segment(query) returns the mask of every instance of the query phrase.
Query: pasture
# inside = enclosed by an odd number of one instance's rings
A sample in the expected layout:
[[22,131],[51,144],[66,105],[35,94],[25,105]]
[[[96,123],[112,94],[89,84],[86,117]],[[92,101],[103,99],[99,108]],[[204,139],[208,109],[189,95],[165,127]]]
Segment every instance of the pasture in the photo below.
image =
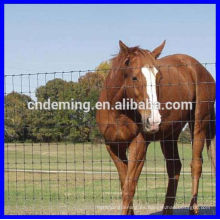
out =
[[[86,143],[82,144],[62,143],[5,143],[5,215],[20,214],[62,214],[120,214],[121,198],[121,193],[118,175],[116,169],[103,144],[98,144]],[[146,160],[137,188],[134,201],[135,214],[157,214],[162,209],[165,196],[168,178],[167,178],[165,162],[158,142],[153,142],[148,148]],[[190,164],[192,155],[191,145],[187,144],[179,143],[179,149],[182,165],[181,175],[178,187],[175,209],[180,210],[177,214],[181,214],[188,213],[188,208],[191,197],[191,175]],[[208,157],[206,149],[204,147],[203,156],[204,160],[203,167],[203,173],[200,181],[198,205],[202,208],[208,210],[199,214],[215,214],[215,175],[211,173],[211,162]]]

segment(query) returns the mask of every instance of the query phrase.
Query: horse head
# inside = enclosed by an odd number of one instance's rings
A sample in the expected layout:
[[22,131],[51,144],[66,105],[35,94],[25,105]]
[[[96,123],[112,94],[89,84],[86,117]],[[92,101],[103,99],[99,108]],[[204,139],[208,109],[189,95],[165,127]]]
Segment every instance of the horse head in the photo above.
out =
[[[123,82],[124,94],[127,99],[131,99],[138,104],[137,111],[140,113],[144,131],[150,133],[154,133],[159,130],[159,126],[161,122],[161,117],[160,113],[158,109],[157,101],[156,84],[156,79],[159,71],[158,70],[155,63],[157,58],[160,54],[165,44],[165,41],[158,47],[151,52],[147,50],[141,49],[138,47],[128,47],[121,41],[119,41],[120,51],[116,58],[117,62],[113,62],[112,69],[116,68],[121,76]],[[144,109],[140,107],[142,105],[139,105],[141,102],[146,104],[151,107]]]

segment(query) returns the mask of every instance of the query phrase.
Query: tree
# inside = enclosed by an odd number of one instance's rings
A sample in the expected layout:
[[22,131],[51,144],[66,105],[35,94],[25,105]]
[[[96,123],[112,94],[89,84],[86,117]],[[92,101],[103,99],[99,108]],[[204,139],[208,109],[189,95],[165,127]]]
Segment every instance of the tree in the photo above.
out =
[[[51,110],[39,109],[29,110],[27,107],[27,102],[32,101],[30,97],[14,92],[5,97],[6,104],[5,107],[5,125],[6,123],[5,132],[5,139],[8,141],[18,140],[23,141],[30,139],[33,141],[47,142],[60,141],[83,142],[92,141],[101,138],[101,136],[98,131],[95,119],[95,109],[91,109],[87,112],[82,109],[72,109],[68,110],[64,109],[58,110]],[[77,82],[67,81],[57,78],[49,81],[44,85],[36,89],[36,101],[43,103],[48,101],[53,102],[73,102],[77,101],[82,103],[89,102],[92,108],[98,100],[99,94],[109,70],[112,65],[108,62],[103,62],[98,66],[94,72],[89,72],[79,78]]]
[[[85,95],[83,99],[85,101],[90,101],[92,107],[94,107],[97,101],[98,101],[99,95],[104,83],[105,79],[109,72],[111,67],[111,63],[109,62],[103,62],[96,68],[95,72],[89,72],[83,76],[79,78],[79,84],[82,91],[81,93]],[[101,134],[99,132],[96,122],[95,118],[96,112],[96,108],[92,109],[88,113],[84,114],[85,122],[87,125],[88,132],[89,138],[88,136],[88,141],[95,141],[102,138]]]
[[[58,141],[63,141],[69,135],[70,129],[73,124],[72,115],[75,113],[68,110],[47,110],[43,109],[41,110],[35,110],[34,114],[33,127],[32,125],[33,134],[37,141],[45,142]],[[48,81],[45,86],[39,87],[36,91],[37,102],[43,103],[48,101],[49,98],[51,102],[70,102],[73,95],[76,91],[75,90],[77,83],[72,82],[68,82],[64,80],[60,79],[53,79],[55,80]]]
[[32,137],[31,131],[29,125],[30,127],[30,111],[27,106],[28,102],[32,101],[30,97],[26,95],[17,93],[18,92],[12,92],[5,96],[5,106],[4,110],[5,120],[5,140],[6,142],[13,141],[21,141],[29,139],[33,138]]

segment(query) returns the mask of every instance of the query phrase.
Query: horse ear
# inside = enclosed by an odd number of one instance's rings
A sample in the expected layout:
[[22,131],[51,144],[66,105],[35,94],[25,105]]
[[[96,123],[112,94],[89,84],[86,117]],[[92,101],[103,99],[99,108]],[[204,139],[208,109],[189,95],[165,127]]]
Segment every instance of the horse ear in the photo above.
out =
[[165,45],[166,41],[164,40],[162,44],[153,50],[151,53],[155,59],[158,58],[162,51]]
[[128,51],[128,47],[120,40],[119,39],[120,52],[127,52]]

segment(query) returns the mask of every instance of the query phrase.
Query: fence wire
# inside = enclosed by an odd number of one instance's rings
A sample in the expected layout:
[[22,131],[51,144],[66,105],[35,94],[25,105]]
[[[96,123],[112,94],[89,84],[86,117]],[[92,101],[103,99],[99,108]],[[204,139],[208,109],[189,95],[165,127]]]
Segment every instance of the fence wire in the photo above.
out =
[[[47,101],[49,97],[52,101],[68,101],[72,98],[77,101],[95,103],[98,99],[105,78],[109,71],[108,69],[98,69],[91,71],[74,71],[45,73],[23,74],[15,75],[11,74],[5,75],[5,153],[4,157],[5,163],[5,215],[12,215],[34,214],[43,215],[79,215],[84,214],[89,215],[100,214],[109,215],[121,213],[121,186],[117,170],[106,149],[104,139],[98,130],[95,118],[95,109],[86,112],[79,110],[30,110],[27,106],[27,102]],[[158,141],[152,141],[148,148],[145,162],[136,190],[134,201],[135,214],[161,214],[165,198],[168,180],[165,160]],[[188,209],[191,198],[191,170],[190,165],[192,158],[192,145],[188,126],[187,125],[179,136],[178,147],[182,168],[176,197],[174,214],[188,214]],[[215,175],[212,171],[211,161],[208,157],[206,150],[203,150],[203,171],[200,179],[198,204],[201,208],[200,214],[215,214],[216,198],[216,186]],[[205,68],[215,77],[215,63],[204,63]],[[173,86],[181,85],[180,81],[175,85],[168,85]],[[185,123],[183,120],[178,123]]]

